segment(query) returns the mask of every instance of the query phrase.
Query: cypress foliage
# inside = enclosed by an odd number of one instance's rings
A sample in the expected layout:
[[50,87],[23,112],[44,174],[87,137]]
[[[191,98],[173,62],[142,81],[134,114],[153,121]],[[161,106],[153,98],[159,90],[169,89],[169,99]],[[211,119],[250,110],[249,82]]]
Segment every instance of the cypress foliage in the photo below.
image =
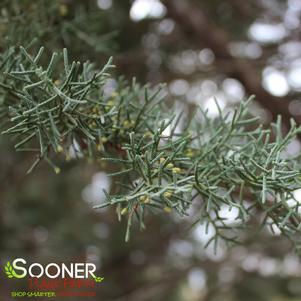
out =
[[[145,228],[144,221],[148,211],[174,212],[184,217],[193,204],[198,204],[199,217],[194,223],[198,222],[213,226],[215,233],[208,242],[216,245],[219,238],[230,244],[240,242],[243,237],[241,230],[253,226],[255,221],[260,226],[276,226],[298,249],[300,245],[300,223],[299,204],[292,193],[301,185],[299,157],[288,156],[287,147],[301,131],[292,120],[290,129],[286,135],[282,134],[281,117],[268,128],[263,128],[256,117],[252,116],[248,109],[248,104],[253,98],[241,103],[233,112],[225,113],[219,108],[219,117],[213,119],[198,107],[193,117],[175,113],[173,109],[166,107],[164,85],[153,87],[139,85],[135,80],[128,82],[123,79],[117,79],[117,86],[111,94],[104,89],[111,77],[112,58],[102,68],[90,62],[71,61],[67,48],[51,53],[52,45],[57,49],[57,38],[46,40],[57,29],[67,42],[70,32],[80,33],[80,37],[88,37],[88,33],[79,32],[76,26],[77,19],[66,21],[64,17],[68,8],[56,1],[51,1],[50,8],[46,9],[47,1],[36,2],[25,10],[27,0],[21,6],[18,1],[8,1],[3,11],[2,35],[5,42],[1,45],[0,66],[0,103],[1,131],[3,135],[9,135],[15,142],[15,151],[32,152],[35,158],[27,173],[33,172],[41,161],[47,161],[57,174],[61,170],[56,161],[57,156],[63,156],[69,161],[72,151],[74,159],[84,156],[93,160],[108,161],[116,165],[117,172],[110,174],[115,180],[118,187],[117,195],[106,192],[106,201],[94,207],[116,206],[118,218],[127,217],[126,241],[128,240],[133,219],[137,220],[141,229]],[[237,222],[230,224],[219,215],[221,206],[238,209]],[[89,37],[92,45],[99,49],[96,38]],[[25,21],[30,23],[24,28]]]

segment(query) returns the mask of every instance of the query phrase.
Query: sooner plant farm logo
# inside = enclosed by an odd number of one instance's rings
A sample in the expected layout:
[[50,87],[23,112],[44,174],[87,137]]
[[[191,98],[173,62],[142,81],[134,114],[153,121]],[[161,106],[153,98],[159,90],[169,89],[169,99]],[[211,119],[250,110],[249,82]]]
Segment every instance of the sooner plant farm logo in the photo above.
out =
[[67,264],[63,263],[59,264],[55,263],[50,263],[46,265],[43,265],[37,262],[29,264],[27,262],[24,258],[18,258],[11,261],[7,261],[4,267],[4,271],[8,279],[19,279],[28,278],[28,289],[31,291],[11,292],[11,297],[46,297],[82,296],[84,297],[97,295],[95,291],[81,291],[81,289],[90,289],[95,288],[96,284],[102,282],[104,278],[95,275],[96,267],[94,263],[71,263]]

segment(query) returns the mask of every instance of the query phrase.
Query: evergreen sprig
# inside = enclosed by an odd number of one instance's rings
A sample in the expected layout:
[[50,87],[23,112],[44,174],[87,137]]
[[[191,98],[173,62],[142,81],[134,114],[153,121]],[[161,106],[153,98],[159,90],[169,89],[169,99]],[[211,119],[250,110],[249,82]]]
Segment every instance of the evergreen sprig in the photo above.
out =
[[[55,68],[58,62],[57,53],[53,54],[48,65],[44,67],[38,64],[43,52],[42,47],[34,58],[22,46],[19,51],[13,50],[15,62],[11,65],[4,67],[3,80],[1,86],[7,93],[2,111],[5,115],[5,107],[8,106],[8,113],[10,117],[11,126],[2,133],[12,135],[19,140],[15,145],[16,150],[21,151],[27,150],[26,146],[33,138],[37,138],[39,149],[39,156],[29,171],[39,163],[42,158],[47,158],[51,149],[56,152],[63,152],[61,144],[65,140],[65,147],[73,144],[78,135],[83,135],[82,140],[87,143],[88,149],[99,135],[100,130],[106,119],[111,118],[115,113],[110,109],[106,109],[106,104],[102,102],[102,97],[99,92],[107,77],[107,70],[112,67],[110,59],[103,69],[97,72],[93,70],[93,64],[87,62],[82,65],[77,61],[69,65],[67,50],[64,48],[64,72],[55,75]],[[104,110],[100,117],[100,110]]]
[[[136,216],[143,230],[145,212],[149,209],[161,209],[167,212],[174,211],[181,216],[185,216],[193,201],[200,203],[198,222],[204,222],[213,226],[215,232],[210,241],[217,243],[218,238],[222,237],[229,242],[237,242],[240,236],[234,228],[248,227],[260,212],[264,224],[268,220],[296,243],[300,227],[300,215],[298,211],[299,204],[297,200],[293,206],[288,205],[288,199],[294,198],[292,192],[300,187],[300,173],[296,158],[288,158],[285,152],[288,144],[300,131],[293,122],[290,132],[282,138],[281,120],[269,130],[264,130],[261,126],[257,126],[257,118],[247,118],[247,103],[242,103],[231,118],[220,113],[219,120],[209,119],[206,113],[200,110],[203,118],[197,117],[190,121],[189,125],[182,126],[180,133],[176,134],[174,128],[180,122],[173,123],[174,117],[165,122],[162,115],[160,123],[154,119],[152,136],[150,140],[136,132],[129,133],[129,141],[121,148],[127,152],[122,161],[115,161],[124,165],[123,170],[117,174],[131,180],[129,185],[121,189],[122,194],[109,197],[109,202],[96,207],[112,204],[116,204],[118,216],[127,215],[128,219],[127,240],[132,222],[132,218]],[[235,206],[238,210],[237,221],[231,225],[219,215],[220,210],[224,205],[230,210]],[[169,126],[170,135],[163,134]],[[271,135],[276,135],[276,140],[271,139]],[[114,162],[114,158],[106,159]]]
[[[73,16],[72,8],[57,1],[42,1],[38,2],[26,1],[5,1],[5,8],[1,10],[0,33],[3,42],[0,55],[0,125],[2,133],[10,136],[16,141],[15,146],[16,151],[29,151],[37,157],[28,172],[32,172],[43,159],[59,172],[55,158],[63,154],[68,161],[73,157],[83,157],[110,162],[116,165],[116,171],[110,175],[116,179],[116,194],[106,192],[107,200],[94,208],[116,206],[118,218],[126,217],[128,222],[126,237],[128,241],[132,223],[135,218],[142,230],[145,226],[144,221],[150,211],[159,211],[186,216],[191,208],[198,213],[196,221],[214,229],[212,237],[207,241],[216,247],[220,238],[229,243],[238,243],[243,237],[242,228],[254,227],[254,223],[264,227],[278,228],[299,249],[301,245],[300,238],[300,218],[299,201],[295,199],[293,192],[301,187],[299,156],[290,156],[286,149],[300,131],[292,120],[290,129],[286,136],[282,134],[281,118],[268,129],[261,127],[258,120],[248,110],[248,101],[243,103],[233,112],[226,114],[219,108],[219,117],[212,119],[198,107],[193,118],[165,106],[164,87],[141,86],[134,80],[130,83],[122,79],[118,80],[114,91],[108,94],[106,87],[111,80],[110,70],[113,66],[111,58],[100,70],[91,62],[81,63],[70,59],[67,49],[60,53],[50,54],[48,45],[59,45],[61,36],[65,45],[80,47],[82,42],[97,50],[102,49],[102,40],[97,38],[97,31],[83,31],[76,26],[82,23],[83,13]],[[220,214],[222,208],[239,211],[236,220],[230,222]],[[39,49],[34,50],[37,44],[46,46]],[[27,47],[15,46],[22,44]]]
[[[107,95],[103,90],[110,77],[108,71],[112,67],[111,60],[99,71],[90,63],[69,62],[68,54],[66,48],[61,56],[54,53],[46,67],[39,63],[43,53],[42,47],[34,57],[22,47],[9,50],[6,55],[14,58],[13,63],[7,58],[2,58],[3,79],[1,83],[3,101],[1,106],[2,114],[7,120],[3,134],[8,134],[19,141],[15,144],[15,150],[37,152],[37,158],[29,172],[43,159],[55,167],[55,171],[60,171],[51,161],[56,153],[64,153],[67,158],[71,148],[76,149],[77,153],[87,157],[96,158],[117,164],[119,170],[111,175],[119,179],[120,184],[116,195],[107,195],[107,201],[95,207],[116,205],[118,217],[127,216],[128,222],[125,240],[128,240],[133,218],[136,217],[142,230],[146,213],[150,210],[162,210],[168,213],[172,211],[184,217],[194,202],[199,204],[199,217],[197,221],[213,226],[215,232],[210,241],[216,245],[219,238],[223,238],[228,242],[238,242],[241,236],[237,230],[248,226],[261,215],[261,223],[275,225],[297,245],[300,228],[300,217],[297,199],[293,206],[288,204],[288,199],[293,199],[293,191],[300,187],[300,172],[297,158],[290,158],[286,152],[288,145],[300,131],[292,120],[291,128],[287,135],[282,136],[281,118],[267,130],[258,125],[258,119],[251,116],[247,111],[249,101],[241,104],[232,114],[224,114],[219,107],[219,118],[213,119],[199,108],[194,117],[188,120],[185,116],[170,113],[162,102],[162,87],[153,88],[141,87],[134,81],[131,85],[124,81],[120,81],[115,91]],[[238,208],[237,222],[230,224],[218,214],[223,206]]]

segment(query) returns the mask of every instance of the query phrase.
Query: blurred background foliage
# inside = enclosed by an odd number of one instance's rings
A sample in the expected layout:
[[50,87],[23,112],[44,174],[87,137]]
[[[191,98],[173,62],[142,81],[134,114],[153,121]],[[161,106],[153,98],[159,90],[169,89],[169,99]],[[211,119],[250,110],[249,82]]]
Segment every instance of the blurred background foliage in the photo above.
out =
[[[251,94],[257,95],[257,101],[250,107],[254,114],[261,116],[262,122],[268,124],[281,113],[286,126],[290,117],[294,117],[298,124],[301,120],[300,92],[301,88],[301,59],[300,26],[301,0],[257,0],[253,1],[227,0],[184,0],[137,0],[131,1],[123,0],[9,1],[1,0],[0,48],[19,43],[20,36],[28,35],[28,44],[38,47],[42,44],[50,51],[67,47],[72,59],[89,60],[101,65],[113,54],[116,67],[115,73],[130,79],[134,76],[141,82],[167,82],[170,98],[180,110],[192,110],[195,105],[208,109],[213,118],[217,113],[212,98],[217,98],[221,107],[227,109]],[[113,209],[96,211],[91,208],[103,198],[102,188],[113,189],[111,180],[105,173],[110,167],[81,160],[62,163],[62,173],[55,176],[46,164],[29,176],[24,174],[33,158],[12,151],[13,147],[6,137],[0,135],[0,226],[0,257],[2,262],[17,256],[26,258],[30,261],[51,262],[66,262],[86,261],[95,262],[105,280],[98,288],[96,300],[129,301],[167,300],[246,301],[301,301],[300,258],[292,252],[288,242],[267,228],[258,233],[246,233],[246,245],[236,246],[229,250],[220,244],[216,255],[211,248],[203,249],[208,237],[202,224],[189,229],[190,217],[180,219],[172,214],[153,215],[148,217],[146,230],[142,232],[135,230],[129,243],[124,243],[124,224],[118,222]],[[11,35],[7,15],[16,15],[20,24],[20,34]],[[288,151],[295,153],[301,152],[300,140],[294,140]],[[11,282],[9,286],[0,286],[1,300],[7,300]],[[234,221],[236,212],[225,210],[224,217]],[[112,89],[116,83],[113,78],[107,88]],[[31,40],[37,35],[40,41],[36,44]],[[301,199],[301,192],[296,190],[296,198]],[[48,28],[49,19],[54,26]]]

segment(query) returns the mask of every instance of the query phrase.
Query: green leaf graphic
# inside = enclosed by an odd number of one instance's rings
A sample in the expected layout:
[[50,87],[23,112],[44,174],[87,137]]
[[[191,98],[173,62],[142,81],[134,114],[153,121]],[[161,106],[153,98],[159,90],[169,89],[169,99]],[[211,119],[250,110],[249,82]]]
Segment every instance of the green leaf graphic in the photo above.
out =
[[14,273],[15,275],[13,268],[10,263],[9,261],[8,261],[5,266],[5,272],[8,278],[14,278]]
[[94,276],[93,278],[95,282],[99,283],[103,281],[104,279],[104,277],[100,277]]
[[20,275],[16,273],[16,272],[13,268],[10,262],[8,261],[5,266],[4,269],[7,277],[10,278],[15,278],[20,279],[25,277],[27,275],[25,274],[24,273]]

